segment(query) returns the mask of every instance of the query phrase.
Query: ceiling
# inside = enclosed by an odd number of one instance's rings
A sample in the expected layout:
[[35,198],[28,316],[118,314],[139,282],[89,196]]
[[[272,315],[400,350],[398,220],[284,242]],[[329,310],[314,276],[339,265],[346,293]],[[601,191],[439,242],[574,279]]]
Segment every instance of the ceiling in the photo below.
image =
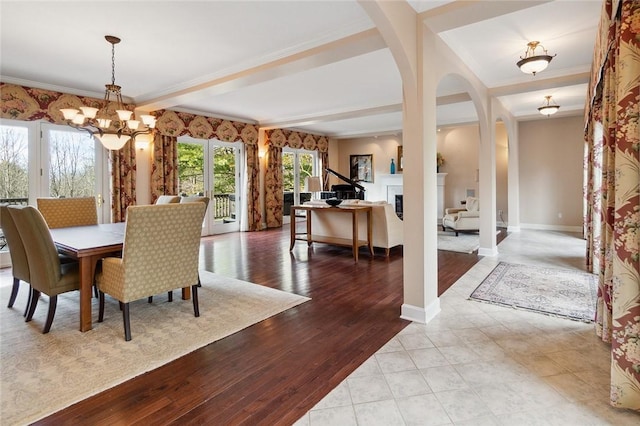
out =
[[[0,79],[5,82],[101,98],[111,78],[111,46],[103,39],[108,33],[123,39],[116,47],[116,79],[126,98],[147,110],[164,108],[256,123],[266,127],[283,127],[340,138],[402,132],[401,79],[391,54],[366,13],[356,0],[324,1],[66,1],[0,1]],[[536,111],[548,94],[562,107],[557,115],[577,115],[583,112],[594,42],[601,8],[600,0],[568,1],[408,1],[433,32],[437,33],[518,120],[545,119]],[[453,79],[444,79],[438,87],[437,125],[449,125],[478,121],[474,107]],[[539,40],[555,58],[545,71],[535,76],[524,74],[515,65],[531,40]]]

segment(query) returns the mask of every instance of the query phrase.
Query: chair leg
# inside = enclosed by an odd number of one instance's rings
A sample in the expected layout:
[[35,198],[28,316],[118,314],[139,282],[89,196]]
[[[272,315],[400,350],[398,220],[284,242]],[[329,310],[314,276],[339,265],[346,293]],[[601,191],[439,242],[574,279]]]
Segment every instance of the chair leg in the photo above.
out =
[[14,277],[13,280],[13,284],[11,293],[9,301],[7,307],[10,308],[12,307],[14,303],[17,296],[20,284],[20,280],[19,279]]
[[40,295],[40,291],[36,290],[37,289],[32,288],[31,295],[31,299],[29,305],[29,309],[26,317],[25,322],[29,322],[31,321],[37,305]]
[[390,253],[390,248],[385,248],[385,253],[386,257],[389,257]]
[[128,302],[123,304],[123,319],[124,323],[125,341],[130,341],[131,339],[130,321],[129,308],[129,304]]
[[173,301],[173,291],[169,291],[168,294],[168,301],[171,302]]
[[198,272],[198,281],[197,286],[200,287],[202,286],[201,283],[200,277]]
[[152,303],[153,301],[153,296],[149,296],[148,299],[148,303]]
[[443,233],[444,232],[446,231],[446,230],[444,225],[441,225]]
[[458,231],[455,231],[455,236],[458,237]]
[[47,334],[49,332],[54,318],[57,305],[57,295],[54,295],[49,297],[49,306],[47,318],[43,331],[43,334]]
[[31,303],[32,297],[32,289],[30,285],[29,284],[27,299],[27,303],[24,310],[23,317],[26,317],[28,313],[29,308]]
[[194,310],[194,314],[195,318],[200,316],[199,309],[198,294],[197,290],[198,286],[197,284],[192,286],[192,297]]
[[103,322],[104,318],[104,304],[105,300],[104,293],[105,292],[99,291],[98,295],[99,299],[99,311],[98,322]]

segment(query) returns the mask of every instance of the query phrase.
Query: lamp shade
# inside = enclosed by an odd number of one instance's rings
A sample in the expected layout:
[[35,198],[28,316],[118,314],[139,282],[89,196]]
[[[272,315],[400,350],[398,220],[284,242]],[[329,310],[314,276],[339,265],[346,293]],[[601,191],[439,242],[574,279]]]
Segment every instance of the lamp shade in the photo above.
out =
[[315,176],[311,176],[306,178],[305,184],[307,192],[317,192],[322,190],[321,182],[320,177]]
[[122,148],[131,137],[127,135],[121,135],[110,133],[106,133],[102,135],[95,135],[97,139],[101,142],[104,147],[110,150],[118,150]]
[[542,106],[538,107],[538,110],[541,114],[549,116],[555,114],[559,109],[561,107],[554,102],[552,104],[552,96],[545,96],[545,102]]

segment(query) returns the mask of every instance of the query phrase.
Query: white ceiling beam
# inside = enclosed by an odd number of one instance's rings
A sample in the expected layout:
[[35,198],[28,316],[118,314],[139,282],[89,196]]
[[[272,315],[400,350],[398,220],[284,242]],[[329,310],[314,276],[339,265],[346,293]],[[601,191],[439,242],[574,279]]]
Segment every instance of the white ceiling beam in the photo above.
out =
[[514,84],[491,88],[488,91],[489,95],[495,97],[505,96],[535,91],[553,89],[558,87],[575,85],[589,83],[590,72],[585,72],[560,77],[542,78],[538,74],[535,78],[528,82]]
[[534,1],[476,1],[461,0],[448,3],[442,6],[425,11],[419,14],[419,18],[435,33],[439,33],[504,15],[543,4],[552,0]]
[[377,29],[373,28],[302,52],[261,65],[195,85],[190,87],[156,97],[136,98],[136,102],[141,110],[151,111],[189,104],[194,101],[203,99],[249,86],[300,72],[386,48],[385,44]]

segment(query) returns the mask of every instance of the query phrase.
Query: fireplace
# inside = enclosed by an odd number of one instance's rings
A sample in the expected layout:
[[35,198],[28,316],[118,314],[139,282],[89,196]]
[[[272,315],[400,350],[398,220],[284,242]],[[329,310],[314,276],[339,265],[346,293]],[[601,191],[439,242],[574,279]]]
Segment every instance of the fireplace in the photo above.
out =
[[401,194],[396,194],[395,197],[395,212],[400,219],[404,218],[403,217],[403,195]]

